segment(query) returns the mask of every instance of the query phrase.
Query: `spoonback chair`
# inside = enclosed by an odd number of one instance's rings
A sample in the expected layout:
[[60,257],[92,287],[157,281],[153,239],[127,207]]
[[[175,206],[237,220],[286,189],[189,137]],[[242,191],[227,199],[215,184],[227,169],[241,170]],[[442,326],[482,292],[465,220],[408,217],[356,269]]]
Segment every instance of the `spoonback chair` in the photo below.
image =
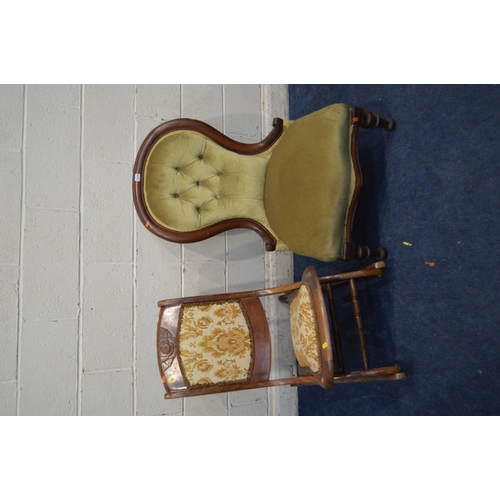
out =
[[[304,271],[301,281],[283,286],[253,291],[163,300],[158,303],[160,309],[157,339],[157,347],[159,370],[166,392],[165,399],[277,386],[318,385],[329,390],[334,383],[397,380],[406,378],[400,367],[396,365],[370,369],[360,308],[355,283],[357,279],[382,275],[383,262],[377,262],[364,270],[319,278],[314,267],[310,266]],[[269,324],[260,298],[274,295],[290,306],[290,333],[300,373],[295,377],[270,380],[272,354]],[[360,342],[363,370],[346,371],[333,301],[332,287],[348,283],[350,287],[354,313]],[[332,315],[333,331],[330,328],[326,302]],[[337,369],[334,370],[334,351],[337,358]]]
[[362,179],[357,150],[358,127],[394,129],[394,121],[381,119],[377,115],[341,104],[335,104],[294,121],[274,120],[272,132],[260,143],[244,144],[231,139],[207,124],[192,119],[178,119],[163,123],[151,131],[138,150],[134,170],[133,193],[136,210],[142,223],[157,236],[178,243],[188,243],[205,239],[227,230],[237,228],[251,229],[261,235],[267,251],[286,250],[324,261],[374,257],[384,259],[384,249],[371,250],[366,244],[357,245],[352,240],[352,225]]

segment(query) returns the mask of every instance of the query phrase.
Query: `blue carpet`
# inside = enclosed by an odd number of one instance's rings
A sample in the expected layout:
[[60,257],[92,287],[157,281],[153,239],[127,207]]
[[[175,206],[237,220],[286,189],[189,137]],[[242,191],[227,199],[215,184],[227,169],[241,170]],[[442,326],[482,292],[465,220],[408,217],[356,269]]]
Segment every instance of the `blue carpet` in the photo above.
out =
[[[295,119],[335,102],[361,107],[397,122],[396,130],[389,133],[380,129],[359,131],[360,161],[364,177],[363,191],[356,215],[354,233],[356,242],[385,246],[389,252],[383,278],[363,282],[360,293],[372,366],[400,364],[408,376],[405,381],[359,384],[337,384],[329,392],[315,386],[299,388],[299,415],[500,415],[500,308],[497,301],[500,297],[500,272],[497,260],[500,246],[500,139],[500,87],[493,85],[290,85],[290,118]],[[299,279],[306,266],[315,265],[321,275],[352,269],[361,265],[343,262],[325,263],[294,255],[295,278]],[[340,326],[346,329],[345,350],[355,349],[355,330],[346,319]],[[347,298],[339,297],[341,313],[348,308]],[[355,363],[345,369],[360,369],[357,352],[353,352]]]

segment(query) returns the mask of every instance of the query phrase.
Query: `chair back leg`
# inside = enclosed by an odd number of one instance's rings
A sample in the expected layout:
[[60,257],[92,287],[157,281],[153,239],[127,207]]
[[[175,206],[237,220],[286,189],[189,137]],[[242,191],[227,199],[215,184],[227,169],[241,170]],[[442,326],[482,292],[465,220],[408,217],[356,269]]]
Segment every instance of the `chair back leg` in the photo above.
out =
[[[382,275],[385,264],[382,260],[368,266],[362,270],[327,276],[320,277],[320,282],[327,298],[331,322],[331,330],[337,363],[337,369],[334,375],[334,383],[366,382],[396,380],[401,380],[407,378],[399,365],[371,368],[370,364],[361,309],[356,283],[357,279],[373,277]],[[333,288],[348,284],[360,348],[363,370],[346,371],[341,341]]]
[[350,279],[349,284],[353,310],[357,329],[360,347],[363,366],[365,370],[369,369],[369,361],[367,349],[366,344],[366,339],[359,301],[357,291],[356,284],[354,279]]
[[345,370],[344,359],[338,324],[337,315],[333,292],[333,288],[331,283],[327,283],[325,287],[328,300],[327,299],[331,320],[332,332],[335,350],[335,354],[337,359],[338,372],[343,373]]

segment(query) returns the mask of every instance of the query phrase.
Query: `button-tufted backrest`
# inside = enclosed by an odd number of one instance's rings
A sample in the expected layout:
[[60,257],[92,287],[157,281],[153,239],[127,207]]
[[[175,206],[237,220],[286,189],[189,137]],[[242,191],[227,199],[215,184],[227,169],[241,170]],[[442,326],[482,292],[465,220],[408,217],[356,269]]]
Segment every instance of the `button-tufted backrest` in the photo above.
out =
[[264,208],[263,197],[266,171],[272,149],[260,154],[244,155],[227,150],[202,134],[194,131],[183,130],[170,133],[160,138],[151,151],[146,162],[144,172],[144,198],[150,213],[157,223],[167,228],[179,231],[188,231],[205,227],[220,221],[235,218],[249,218],[257,221],[269,228]]

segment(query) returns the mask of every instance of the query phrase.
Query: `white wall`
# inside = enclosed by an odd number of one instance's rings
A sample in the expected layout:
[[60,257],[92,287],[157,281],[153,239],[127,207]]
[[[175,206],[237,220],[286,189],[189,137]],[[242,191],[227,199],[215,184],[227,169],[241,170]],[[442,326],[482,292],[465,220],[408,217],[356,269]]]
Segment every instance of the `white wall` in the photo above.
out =
[[[148,132],[160,122],[181,116],[201,119],[239,141],[256,142],[269,132],[273,116],[287,117],[287,86],[281,85],[0,85],[0,281],[0,415],[293,415],[298,412],[295,388],[268,389],[166,401],[156,362],[155,339],[159,300],[177,296],[258,288],[292,281],[292,254],[267,254],[259,237],[250,231],[236,230],[193,245],[178,245],[161,240],[143,228],[134,211],[131,186],[135,153]],[[293,370],[284,306],[268,303],[278,355],[274,362],[285,362],[280,374],[289,375]]]

